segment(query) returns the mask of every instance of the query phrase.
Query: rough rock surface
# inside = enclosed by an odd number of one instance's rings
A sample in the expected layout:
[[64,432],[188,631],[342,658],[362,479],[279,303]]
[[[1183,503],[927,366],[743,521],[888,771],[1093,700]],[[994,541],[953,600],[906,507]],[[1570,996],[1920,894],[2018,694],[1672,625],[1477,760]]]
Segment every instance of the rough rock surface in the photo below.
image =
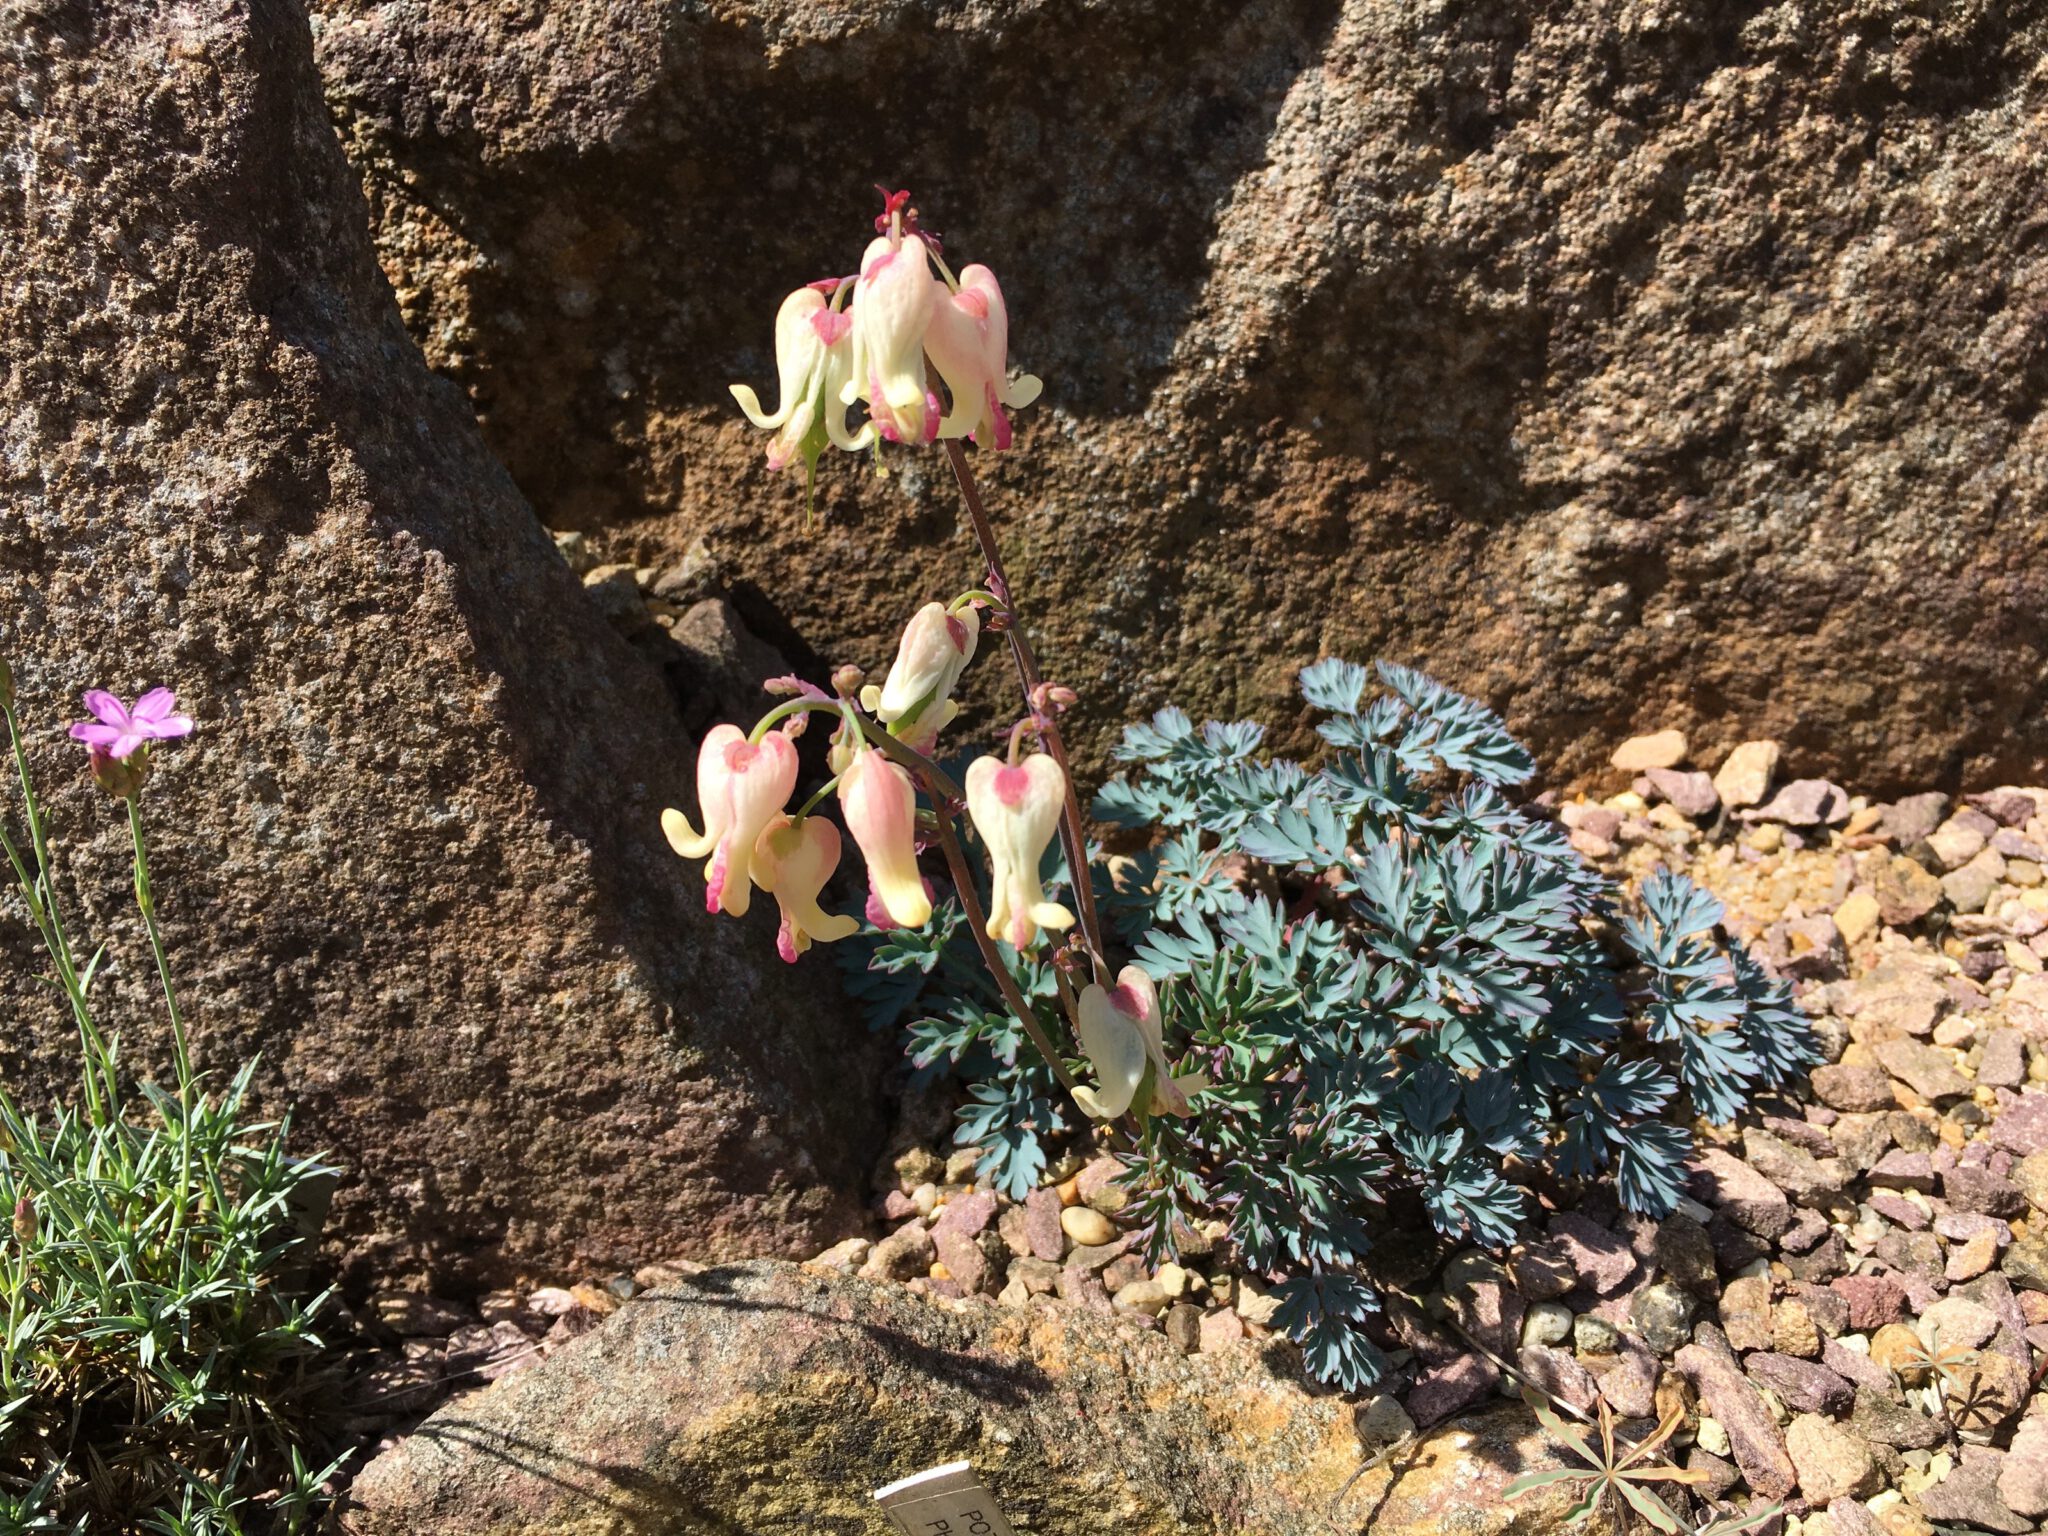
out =
[[[690,803],[693,752],[658,678],[602,623],[479,433],[460,393],[425,368],[372,255],[365,206],[326,118],[306,14],[289,0],[106,8],[42,0],[8,8],[0,32],[0,232],[0,640],[37,733],[36,754],[75,883],[62,896],[113,949],[104,1002],[138,1066],[166,1061],[146,955],[128,913],[125,831],[60,730],[83,687],[177,686],[199,734],[164,754],[149,792],[157,884],[204,1064],[221,1071],[261,1049],[271,1103],[296,1103],[303,1148],[326,1148],[347,1173],[336,1204],[350,1259],[366,1272],[472,1278],[698,1252],[811,1251],[850,1224],[879,1133],[858,1025],[833,1016],[836,983],[785,977],[763,925],[715,927],[657,829],[663,803]],[[0,1074],[13,1085],[68,1081],[73,1045],[8,916],[1,1002]]]
[[879,180],[908,181],[954,253],[1004,274],[1017,360],[1048,381],[1010,461],[986,470],[1050,668],[1088,693],[1078,740],[1099,768],[1110,725],[1163,702],[1298,725],[1290,674],[1321,653],[1390,654],[1507,708],[1512,725],[1566,774],[1604,773],[1615,740],[1676,726],[1708,767],[1745,735],[1774,735],[1811,776],[1851,773],[1869,790],[2021,774],[2041,761],[2048,529],[2040,404],[2048,374],[2048,251],[2036,237],[2048,176],[2031,127],[2048,97],[2041,6],[1862,4],[1418,7],[1383,0],[1090,4],[1078,0],[728,1],[679,9],[653,0],[321,0],[320,62],[409,324],[435,366],[468,387],[490,440],[550,526],[591,531],[616,560],[692,564],[787,654],[880,665],[913,602],[976,576],[955,492],[932,456],[901,454],[887,482],[829,464],[821,532],[800,532],[800,489],[771,481],[726,385],[772,386],[771,314],[788,287],[852,264]]
[[[1330,1500],[1365,1457],[1350,1404],[1333,1394],[1308,1392],[1251,1346],[1192,1358],[1128,1318],[1043,1303],[1013,1310],[978,1301],[944,1304],[893,1287],[812,1274],[785,1264],[720,1267],[630,1303],[605,1325],[530,1371],[444,1410],[357,1479],[349,1526],[365,1536],[593,1536],[666,1529],[768,1533],[877,1529],[870,1490],[909,1472],[956,1458],[970,1459],[1018,1528],[1083,1536],[1158,1536],[1187,1532],[1328,1533]],[[1378,1536],[1530,1536],[1555,1529],[1570,1498],[1553,1488],[1506,1505],[1503,1489],[1517,1474],[1561,1463],[1524,1411],[1507,1405],[1451,1421],[1358,1480],[1341,1507]]]

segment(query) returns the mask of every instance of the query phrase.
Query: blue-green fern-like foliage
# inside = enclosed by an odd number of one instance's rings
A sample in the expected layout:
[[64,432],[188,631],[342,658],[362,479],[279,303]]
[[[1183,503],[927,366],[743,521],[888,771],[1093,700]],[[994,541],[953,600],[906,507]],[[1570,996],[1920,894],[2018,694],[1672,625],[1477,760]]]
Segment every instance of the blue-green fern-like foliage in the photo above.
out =
[[[1202,1220],[1221,1217],[1247,1266],[1277,1280],[1278,1319],[1318,1377],[1356,1391],[1377,1381],[1384,1364],[1359,1325],[1378,1305],[1360,1271],[1377,1208],[1392,1189],[1412,1190],[1444,1237],[1498,1246],[1514,1237],[1527,1203],[1508,1166],[1579,1178],[1610,1173],[1626,1208],[1660,1218],[1675,1206],[1693,1139],[1674,1115],[1730,1120],[1754,1091],[1788,1085],[1820,1054],[1787,989],[1713,935],[1722,907],[1683,877],[1660,872],[1643,883],[1634,913],[1548,819],[1519,808],[1506,792],[1531,778],[1535,764],[1491,711],[1407,668],[1328,660],[1304,669],[1299,682],[1329,749],[1315,765],[1261,757],[1262,728],[1246,722],[1197,726],[1176,708],[1127,729],[1115,756],[1131,766],[1095,799],[1099,819],[1151,835],[1145,851],[1098,876],[1098,896],[1117,936],[1158,983],[1170,1056],[1205,1068],[1211,1082],[1188,1119],[1150,1118],[1126,1154],[1133,1207],[1155,1258]],[[853,980],[878,1027],[906,1022],[918,1070],[963,1076],[970,1096],[956,1137],[1013,1196],[1030,1190],[1045,1166],[1045,1139],[1083,1120],[1004,1008],[950,902],[924,933],[874,935]],[[1005,952],[1027,995],[1058,1014],[1050,970]]]

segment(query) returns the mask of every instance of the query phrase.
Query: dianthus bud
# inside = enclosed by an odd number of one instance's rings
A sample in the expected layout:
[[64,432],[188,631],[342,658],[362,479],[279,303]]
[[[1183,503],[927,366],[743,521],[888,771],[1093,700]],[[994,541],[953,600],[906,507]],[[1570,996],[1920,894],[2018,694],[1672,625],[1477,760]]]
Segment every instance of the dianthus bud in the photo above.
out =
[[782,814],[772,817],[756,843],[753,878],[777,899],[780,912],[778,952],[784,961],[793,963],[812,941],[830,942],[850,936],[859,926],[851,917],[823,913],[816,900],[837,866],[842,852],[839,830],[821,815],[792,819]]
[[107,793],[118,799],[131,800],[138,797],[148,777],[150,755],[146,746],[132,752],[125,758],[117,758],[100,746],[88,746],[90,772],[96,784]]
[[798,767],[796,747],[782,732],[770,732],[758,744],[750,742],[737,726],[722,723],[706,735],[699,754],[697,779],[704,830],[701,834],[674,808],[663,810],[662,827],[673,849],[685,859],[712,855],[704,868],[707,910],[741,916],[748,911],[753,883],[752,865],[759,836],[794,790]]
[[976,651],[980,618],[971,606],[956,614],[935,600],[924,605],[911,619],[900,640],[898,653],[880,690],[869,686],[862,694],[863,704],[916,750],[926,750],[959,709],[949,696]]
[[34,1244],[38,1231],[35,1209],[31,1196],[24,1192],[18,1197],[12,1217],[12,1229],[17,1245],[24,1251]]
[[1075,919],[1065,907],[1046,898],[1038,867],[1056,831],[1064,804],[1065,777],[1055,760],[1036,752],[1013,764],[989,755],[978,759],[968,769],[965,784],[968,812],[993,864],[992,900],[987,933],[1022,951],[1036,941],[1039,927],[1064,931]]
[[838,795],[846,824],[867,862],[873,893],[894,924],[915,929],[931,919],[931,902],[916,863],[916,790],[908,772],[872,747],[857,749],[840,777]]

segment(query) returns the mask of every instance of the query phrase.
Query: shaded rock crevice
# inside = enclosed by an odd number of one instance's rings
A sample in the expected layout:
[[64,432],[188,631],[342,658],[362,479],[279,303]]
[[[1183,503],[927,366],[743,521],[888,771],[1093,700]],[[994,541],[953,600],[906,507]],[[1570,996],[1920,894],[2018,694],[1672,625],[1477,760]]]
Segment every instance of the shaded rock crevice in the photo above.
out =
[[[348,1174],[336,1206],[343,1260],[356,1270],[479,1284],[581,1261],[619,1265],[686,1252],[802,1251],[858,1223],[862,1176],[880,1136],[873,1047],[812,979],[783,973],[762,926],[715,926],[657,831],[663,803],[689,803],[692,750],[657,676],[602,622],[482,438],[459,391],[424,368],[370,251],[364,205],[325,116],[305,12],[284,0],[105,11],[58,5],[13,8],[0,290],[0,628],[48,783],[84,927],[113,946],[105,1005],[143,1072],[164,1060],[114,819],[55,728],[82,686],[177,686],[201,729],[163,759],[148,795],[172,953],[210,1068],[262,1051],[270,1100],[298,1105],[304,1146],[325,1146]],[[25,936],[11,934],[6,1001],[30,1027],[7,1042],[10,1084],[60,1085],[73,1047],[31,974]]]

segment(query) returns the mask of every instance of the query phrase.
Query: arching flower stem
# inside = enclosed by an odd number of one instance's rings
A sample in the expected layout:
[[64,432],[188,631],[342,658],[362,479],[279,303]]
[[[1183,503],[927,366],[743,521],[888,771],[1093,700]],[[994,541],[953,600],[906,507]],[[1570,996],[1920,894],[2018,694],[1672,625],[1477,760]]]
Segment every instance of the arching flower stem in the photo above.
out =
[[810,815],[840,784],[840,775],[834,775],[809,796],[796,813],[793,819],[800,820]]
[[1044,731],[1038,727],[1038,721],[1033,716],[1025,716],[1017,721],[1009,731],[1007,749],[1007,760],[1013,765],[1017,763],[1020,757],[1023,734],[1028,730],[1037,730],[1042,743],[1044,739]]
[[756,723],[747,738],[749,744],[758,745],[773,727],[788,718],[802,713],[824,711],[838,713],[840,705],[835,701],[801,697],[787,701],[772,708]]

